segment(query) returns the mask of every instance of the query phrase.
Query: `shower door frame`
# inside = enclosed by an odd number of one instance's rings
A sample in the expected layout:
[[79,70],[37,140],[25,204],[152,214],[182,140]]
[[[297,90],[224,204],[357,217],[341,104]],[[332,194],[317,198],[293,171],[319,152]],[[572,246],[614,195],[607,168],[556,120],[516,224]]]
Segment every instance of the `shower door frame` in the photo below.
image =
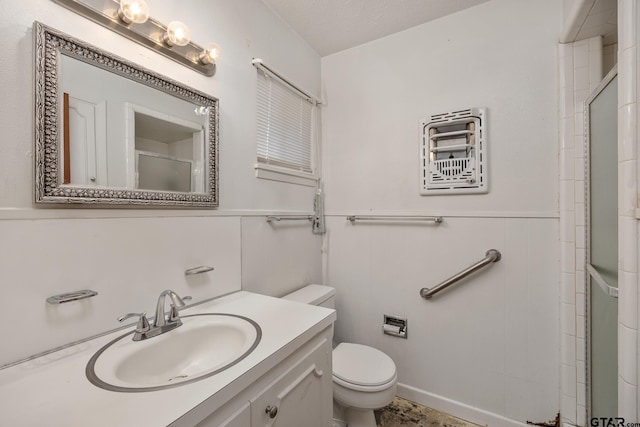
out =
[[[591,263],[591,214],[591,187],[590,183],[591,179],[590,168],[590,140],[591,136],[590,129],[590,105],[612,81],[612,80],[618,76],[618,68],[616,63],[584,102],[584,107],[583,111],[584,117],[584,170],[585,182],[584,186],[585,214],[585,232],[584,237],[585,257],[583,261],[584,277],[585,303],[585,345],[584,349],[585,359],[586,397],[585,401],[586,413],[586,421],[590,420],[592,416],[592,386],[591,351],[591,282],[593,279],[587,269],[587,265]],[[617,103],[616,105],[616,116],[617,114]],[[618,143],[617,138],[615,143]]]

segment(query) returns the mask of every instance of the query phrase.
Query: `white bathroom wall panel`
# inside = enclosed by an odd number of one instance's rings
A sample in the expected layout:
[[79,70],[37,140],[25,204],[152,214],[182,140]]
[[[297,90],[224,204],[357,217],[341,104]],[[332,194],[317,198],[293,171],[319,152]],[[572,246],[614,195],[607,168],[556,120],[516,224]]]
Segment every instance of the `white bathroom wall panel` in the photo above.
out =
[[264,217],[244,217],[241,222],[242,226],[242,264],[251,268],[243,268],[242,275],[243,289],[273,296],[279,297],[310,283],[322,283],[322,236],[313,234],[310,221],[285,221],[268,223]]
[[[7,344],[0,355],[0,365],[119,326],[114,318],[126,312],[146,310],[152,315],[154,301],[163,289],[170,288],[199,300],[240,289],[243,274],[254,291],[262,292],[260,278],[271,285],[264,292],[278,293],[284,290],[275,284],[290,265],[287,257],[271,256],[268,270],[260,256],[249,256],[242,262],[241,244],[263,248],[294,242],[300,266],[287,272],[285,287],[311,279],[318,280],[318,244],[305,235],[255,232],[241,237],[241,216],[310,212],[313,207],[314,188],[257,179],[253,167],[256,159],[255,118],[256,71],[250,60],[257,56],[313,93],[320,93],[320,57],[259,0],[191,0],[188,6],[171,0],[148,0],[151,16],[164,23],[180,19],[191,28],[193,41],[202,45],[215,41],[221,45],[224,53],[214,77],[205,77],[128,40],[50,1],[27,0],[19,2],[0,2],[0,45],[4,51],[0,65],[0,127],[3,131],[0,147],[0,282],[7,303],[2,315],[17,326],[2,328],[0,339]],[[52,209],[33,206],[33,70],[32,25],[35,20],[220,99],[219,144],[220,208],[216,210],[160,209]],[[100,295],[91,299],[55,307],[44,303],[48,295],[85,288],[95,289]],[[184,269],[200,264],[212,264],[216,271],[185,280]]]
[[[337,338],[373,345],[392,355],[399,369],[402,395],[482,424],[503,425],[553,420],[559,411],[559,257],[557,109],[557,45],[562,17],[561,1],[495,0],[461,12],[322,59],[323,95],[328,103],[323,112],[323,156],[328,229],[325,283],[338,288]],[[487,107],[489,193],[485,195],[419,196],[419,122],[429,114],[471,107]],[[431,287],[477,261],[492,247],[503,253],[501,261],[429,302],[419,297],[420,287]],[[427,214],[444,216],[442,225],[349,224],[344,215],[353,214]],[[409,337],[406,341],[381,334],[383,313],[409,318]]]
[[[440,226],[351,223],[340,215],[329,217],[328,251],[329,275],[326,282],[337,288],[337,306],[339,317],[336,327],[337,341],[351,341],[371,345],[388,353],[398,365],[400,383],[422,391],[422,398],[435,407],[449,400],[516,421],[552,419],[558,411],[558,272],[557,219],[471,218],[446,218]],[[418,296],[421,287],[432,287],[484,257],[486,249],[497,248],[502,254],[502,260],[427,301]],[[384,313],[408,318],[408,340],[383,335],[381,328]],[[484,418],[477,413],[466,416],[478,423],[495,425],[496,418]]]
[[[70,342],[122,326],[115,318],[129,312],[147,312],[150,317],[154,315],[156,298],[164,289],[172,289],[182,296],[191,295],[194,302],[235,291],[240,289],[240,218],[129,218],[58,220],[0,220],[0,268],[3,278],[3,294],[8,302],[3,309],[3,316],[13,325],[3,328],[1,336],[6,343],[0,357],[0,365]],[[90,289],[98,292],[97,296],[85,300],[54,305],[46,303],[46,297],[79,289]],[[186,269],[202,265],[213,266],[215,270],[204,274],[185,276]]]
[[[455,14],[322,59],[323,94],[328,105],[323,111],[323,139],[324,173],[328,212],[396,210],[442,212],[490,212],[505,215],[522,213],[557,214],[557,59],[556,50],[560,21],[560,2],[551,0],[533,2],[494,0]],[[419,150],[420,120],[431,114],[453,111],[470,107],[486,107],[489,194],[483,195],[457,195],[419,196]]]

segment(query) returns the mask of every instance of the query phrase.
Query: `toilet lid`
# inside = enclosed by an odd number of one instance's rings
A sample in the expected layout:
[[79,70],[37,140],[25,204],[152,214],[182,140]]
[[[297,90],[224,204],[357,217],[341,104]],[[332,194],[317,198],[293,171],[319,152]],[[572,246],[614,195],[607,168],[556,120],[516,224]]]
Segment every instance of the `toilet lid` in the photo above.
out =
[[384,353],[374,348],[364,345],[349,343],[340,343],[333,351],[333,375],[338,378],[346,382],[357,385],[366,386],[376,386],[388,383],[396,376],[396,366],[392,359]]

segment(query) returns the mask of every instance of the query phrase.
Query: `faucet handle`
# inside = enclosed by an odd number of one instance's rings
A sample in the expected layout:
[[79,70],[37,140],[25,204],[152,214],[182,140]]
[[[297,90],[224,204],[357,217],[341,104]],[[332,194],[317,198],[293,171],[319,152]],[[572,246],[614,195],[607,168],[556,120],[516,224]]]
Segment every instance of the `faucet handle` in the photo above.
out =
[[185,301],[188,301],[192,300],[192,296],[187,296],[181,297],[174,293],[170,294],[173,304],[171,305],[174,305],[179,309],[185,306]]
[[179,310],[185,306],[184,302],[192,300],[192,296],[186,296],[182,298],[178,297],[178,301],[182,305],[170,304],[170,310],[166,320],[169,322],[175,322],[179,321]]
[[176,306],[175,304],[171,304],[169,314],[167,320],[169,322],[177,322],[179,319],[179,310]]
[[179,310],[185,306],[185,301],[193,300],[191,296],[179,297],[176,293],[174,299],[172,294],[172,299],[174,303],[170,304],[170,309],[169,313],[167,317],[167,322],[171,322],[174,323],[179,322],[181,323],[179,315]]
[[138,316],[139,318],[138,322],[136,326],[136,332],[146,332],[150,330],[150,325],[148,320],[146,316],[146,311],[141,313],[128,313],[122,316],[118,317],[117,321],[122,322],[127,319]]

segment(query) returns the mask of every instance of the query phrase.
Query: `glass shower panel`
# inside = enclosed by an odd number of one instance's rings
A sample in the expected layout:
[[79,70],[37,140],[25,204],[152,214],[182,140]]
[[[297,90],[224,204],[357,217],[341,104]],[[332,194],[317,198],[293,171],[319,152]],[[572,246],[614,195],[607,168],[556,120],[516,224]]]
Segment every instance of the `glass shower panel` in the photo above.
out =
[[591,417],[615,417],[617,413],[617,353],[617,334],[618,314],[617,299],[609,295],[608,286],[617,288],[618,264],[618,203],[617,112],[617,76],[609,79],[608,83],[604,83],[588,103],[589,123],[589,202],[589,237],[588,263],[604,280],[597,281],[589,274],[590,356],[590,375]]

